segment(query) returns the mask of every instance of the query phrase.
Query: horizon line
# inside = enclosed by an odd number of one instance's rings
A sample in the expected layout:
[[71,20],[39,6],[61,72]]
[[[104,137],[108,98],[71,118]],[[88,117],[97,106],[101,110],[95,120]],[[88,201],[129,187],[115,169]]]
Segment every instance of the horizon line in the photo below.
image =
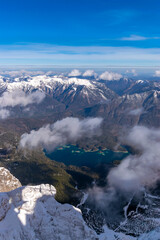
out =
[[135,65],[128,65],[130,66],[124,65],[126,66],[120,65],[85,65],[77,64],[78,65],[69,64],[71,65],[67,64],[68,65],[62,64],[57,65],[55,64],[50,64],[52,65],[45,64],[47,65],[43,64],[42,65],[38,64],[20,64],[22,65],[18,64],[14,65],[4,64],[5,65],[0,65],[0,69],[3,68],[9,67],[13,68],[15,67],[22,68],[20,67],[26,68],[31,67],[44,68],[42,67],[47,68],[56,68],[54,67],[61,68],[149,68],[151,69],[156,68],[160,68],[160,65],[156,65],[152,66],[144,65],[139,66]]

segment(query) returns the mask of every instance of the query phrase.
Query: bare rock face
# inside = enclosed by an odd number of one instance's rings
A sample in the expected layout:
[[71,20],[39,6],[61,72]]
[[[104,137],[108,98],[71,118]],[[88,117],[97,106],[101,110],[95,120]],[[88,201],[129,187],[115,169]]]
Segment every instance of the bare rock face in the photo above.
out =
[[11,174],[9,170],[5,169],[4,167],[0,167],[0,192],[7,192],[15,189],[22,186],[21,185],[21,184],[19,180]]
[[95,232],[87,226],[82,217],[80,210],[68,204],[61,204],[56,201],[54,197],[56,193],[56,189],[52,186],[47,184],[43,185],[21,187],[13,191],[4,193],[0,193],[0,240],[10,240],[14,239],[19,240],[82,240],[96,240],[97,236]]

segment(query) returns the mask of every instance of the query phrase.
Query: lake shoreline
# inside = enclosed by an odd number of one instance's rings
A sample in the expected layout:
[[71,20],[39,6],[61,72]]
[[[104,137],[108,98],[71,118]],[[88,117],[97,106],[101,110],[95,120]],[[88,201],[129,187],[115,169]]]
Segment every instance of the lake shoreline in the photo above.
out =
[[113,151],[106,148],[105,150],[100,149],[88,150],[83,149],[78,147],[77,146],[72,144],[73,145],[67,145],[61,146],[57,148],[51,153],[49,153],[45,152],[46,156],[52,160],[54,160],[58,162],[61,162],[68,166],[71,165],[79,167],[85,166],[91,168],[95,168],[93,167],[105,164],[113,164],[115,160],[116,161],[120,161],[130,154],[129,153],[128,151]]
[[107,148],[102,148],[88,149],[78,147],[76,144],[72,144],[70,145],[66,145],[59,147],[58,147],[55,149],[62,150],[65,148],[70,148],[70,146],[77,147],[79,150],[83,150],[85,152],[96,152],[111,151],[117,153],[128,153],[130,152],[126,150],[122,151],[124,150],[114,150]]

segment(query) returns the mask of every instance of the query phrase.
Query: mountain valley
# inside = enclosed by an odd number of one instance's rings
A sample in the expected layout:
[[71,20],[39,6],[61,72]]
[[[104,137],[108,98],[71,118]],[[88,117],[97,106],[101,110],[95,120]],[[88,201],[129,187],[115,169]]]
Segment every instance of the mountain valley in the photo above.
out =
[[[120,221],[114,224],[104,216],[99,208],[96,209],[95,203],[90,200],[93,194],[89,192],[88,199],[81,204],[82,199],[89,191],[95,187],[102,189],[108,184],[108,180],[107,175],[112,169],[120,165],[122,159],[115,159],[111,163],[109,157],[104,164],[100,164],[93,168],[90,165],[64,164],[64,161],[57,161],[49,158],[45,151],[48,151],[42,143],[43,137],[45,142],[46,137],[42,130],[47,129],[51,140],[54,134],[66,140],[58,145],[61,152],[68,145],[73,147],[73,152],[75,151],[80,154],[84,151],[90,151],[94,154],[104,154],[104,151],[121,152],[127,157],[129,153],[134,157],[141,153],[140,149],[127,142],[124,137],[130,130],[136,126],[141,126],[155,129],[160,127],[160,84],[158,80],[154,81],[148,80],[135,80],[128,78],[123,78],[119,80],[109,81],[105,81],[101,79],[78,77],[70,77],[62,75],[39,75],[33,76],[11,77],[1,76],[0,81],[0,167],[8,169],[19,181],[22,186],[30,186],[44,184],[51,184],[56,188],[55,199],[59,202],[72,204],[80,208],[85,221],[92,230],[93,239],[114,239],[126,240],[135,239],[145,239],[142,235],[153,230],[158,231],[159,224],[158,220],[153,219],[153,213],[159,206],[159,198],[158,187],[155,194],[149,189],[144,195],[143,200],[138,202],[135,198],[128,206],[126,201],[122,202],[120,214]],[[76,138],[71,136],[69,139],[66,130],[68,123],[62,124],[63,119],[68,120],[75,131],[78,131],[72,122],[78,119],[83,134]],[[40,144],[35,147],[25,146],[23,149],[20,145],[23,136],[30,137],[31,136],[40,138]],[[102,123],[98,129],[93,127],[91,137],[86,126],[88,126],[85,121],[90,120],[95,121],[100,118]],[[138,228],[135,222],[143,219],[145,223],[143,228]],[[111,228],[106,230],[109,235],[114,237],[104,238],[105,231],[104,224]],[[126,206],[130,210],[126,213],[123,211]],[[53,152],[56,148],[50,149],[49,154]],[[42,131],[43,135],[37,136]],[[89,161],[92,161],[92,157],[89,157]],[[135,234],[132,232],[135,226]],[[64,158],[68,156],[65,152]],[[152,193],[154,200],[150,196]],[[145,226],[149,226],[146,231]],[[53,145],[53,139],[50,144]],[[128,222],[125,222],[125,216]]]

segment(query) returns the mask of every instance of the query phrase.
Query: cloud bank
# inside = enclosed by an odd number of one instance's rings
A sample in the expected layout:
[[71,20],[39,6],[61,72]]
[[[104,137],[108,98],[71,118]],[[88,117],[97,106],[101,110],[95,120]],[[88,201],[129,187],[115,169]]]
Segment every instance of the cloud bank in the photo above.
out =
[[5,119],[9,117],[10,115],[10,111],[6,109],[2,109],[4,108],[0,109],[0,119]]
[[13,92],[4,92],[2,96],[0,98],[0,117],[1,119],[5,119],[5,118],[9,117],[10,113],[11,112],[7,109],[5,108],[10,107],[14,107],[18,105],[21,106],[25,107],[30,104],[34,103],[38,104],[42,102],[45,97],[45,94],[42,92],[38,91],[28,94],[27,94],[22,91],[15,91]]
[[122,74],[111,72],[106,71],[99,76],[100,79],[110,81],[115,80],[119,80],[124,76],[120,75]]
[[111,169],[107,177],[107,185],[103,187],[94,186],[93,188],[88,190],[89,196],[88,200],[94,207],[99,209],[104,213],[108,223],[109,222],[114,224],[117,220],[118,224],[122,223],[122,217],[123,211],[126,220],[128,206],[130,205],[132,200],[134,199],[134,204],[138,203],[142,200],[143,202],[144,193],[155,187],[160,180],[160,129],[150,129],[146,127],[140,126],[136,126],[131,129],[127,136],[123,138],[123,143],[131,146],[138,150],[140,154],[130,155],[122,161],[118,166]]
[[33,130],[28,134],[28,133],[23,134],[21,137],[20,143],[20,147],[25,148],[25,147],[32,148],[39,146],[40,146],[50,151],[54,150],[57,146],[67,144],[72,142],[72,143],[83,137],[88,137],[90,138],[96,135],[100,135],[100,127],[102,122],[102,118],[89,118],[81,120],[77,118],[69,117],[68,117],[56,122],[53,124],[49,124],[43,127],[38,130],[37,131]]
[[145,187],[154,187],[156,183],[160,180],[160,129],[150,129],[146,127],[140,126],[135,126],[130,132],[126,138],[125,137],[125,142],[129,145],[139,150],[140,154],[138,155],[130,155],[118,165],[118,167],[112,169],[109,174],[107,178],[108,178],[109,186],[118,190],[132,193],[141,189]]
[[42,92],[38,91],[28,94],[22,91],[16,91],[12,92],[7,92],[3,93],[2,97],[0,97],[0,106],[3,107],[9,107],[7,106],[15,107],[17,105],[24,106],[24,107],[32,103],[36,103],[39,104],[45,98],[45,94]]
[[19,77],[27,77],[41,75],[53,75],[56,73],[53,71],[44,71],[40,70],[34,71],[36,70],[30,71],[32,70],[19,69],[21,70],[0,70],[0,75],[5,76],[14,77],[12,78]]

